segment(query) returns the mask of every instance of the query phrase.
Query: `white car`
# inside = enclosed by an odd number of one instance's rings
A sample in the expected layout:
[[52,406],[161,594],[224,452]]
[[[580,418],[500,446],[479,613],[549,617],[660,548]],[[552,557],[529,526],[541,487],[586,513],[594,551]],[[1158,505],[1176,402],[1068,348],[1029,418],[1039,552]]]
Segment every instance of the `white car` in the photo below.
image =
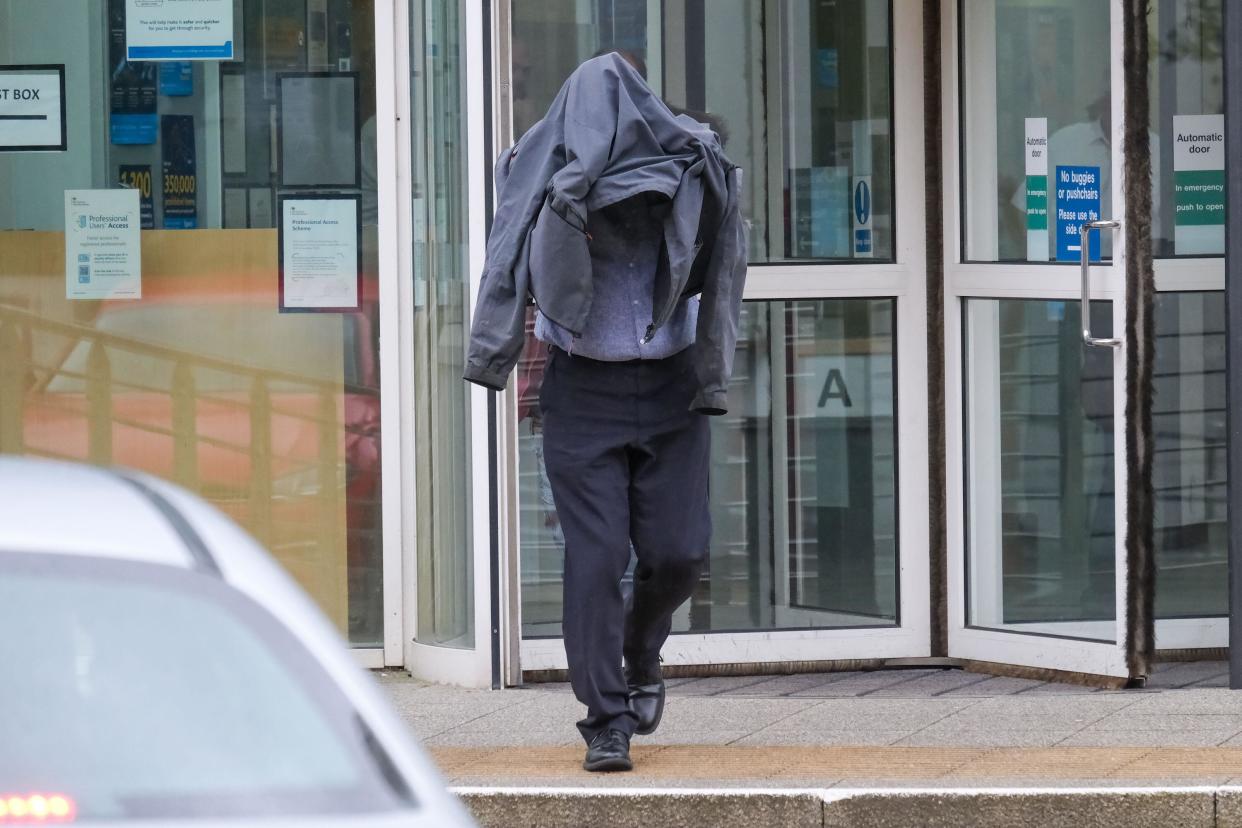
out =
[[175,486],[137,473],[22,458],[0,457],[0,826],[101,821],[156,825],[472,826],[466,811],[448,792],[370,676],[356,664],[336,631],[302,591],[244,531],[214,508]]

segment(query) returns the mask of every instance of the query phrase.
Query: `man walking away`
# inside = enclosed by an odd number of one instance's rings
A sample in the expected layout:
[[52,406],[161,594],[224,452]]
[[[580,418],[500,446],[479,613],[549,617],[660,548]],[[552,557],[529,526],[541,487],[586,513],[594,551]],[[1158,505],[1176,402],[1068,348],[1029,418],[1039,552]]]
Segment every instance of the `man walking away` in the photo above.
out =
[[[546,466],[565,540],[564,633],[571,686],[588,713],[577,725],[588,747],[583,767],[593,771],[630,770],[630,737],[654,731],[662,715],[665,692],[659,657],[675,611],[691,594],[708,553],[710,534],[708,504],[709,426],[703,415],[725,414],[746,266],[746,237],[739,211],[741,171],[722,154],[717,133],[687,115],[672,113],[629,62],[614,52],[585,62],[570,76],[547,112],[496,165],[498,204],[470,344],[465,379],[501,391],[522,347],[527,295],[538,305],[536,334],[550,350],[540,398]],[[621,585],[632,547],[638,559],[631,606],[625,604]]]

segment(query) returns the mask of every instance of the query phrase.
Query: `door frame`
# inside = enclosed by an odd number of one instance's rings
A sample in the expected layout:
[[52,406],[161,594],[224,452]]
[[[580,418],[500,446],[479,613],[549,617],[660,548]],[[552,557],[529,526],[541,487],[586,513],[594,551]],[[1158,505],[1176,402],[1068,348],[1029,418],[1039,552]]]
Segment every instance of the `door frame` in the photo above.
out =
[[[415,640],[419,590],[417,556],[428,551],[417,549],[416,452],[431,450],[417,444],[414,399],[414,331],[415,297],[413,197],[414,193],[413,120],[426,114],[413,111],[412,0],[376,0],[377,25],[383,8],[384,22],[391,22],[391,63],[393,83],[380,86],[381,96],[391,94],[395,122],[389,124],[396,162],[395,183],[388,186],[381,166],[380,187],[395,187],[395,221],[399,260],[395,303],[385,303],[398,318],[394,346],[399,353],[386,363],[399,377],[400,456],[392,461],[402,482],[402,497],[393,508],[384,507],[385,539],[398,538],[401,559],[399,600],[385,606],[386,616],[397,613],[403,620],[400,644],[404,666],[415,678],[470,687],[493,686],[493,642],[490,599],[492,518],[489,443],[489,392],[473,383],[466,387],[469,513],[467,550],[471,564],[473,646],[460,648],[422,643]],[[488,91],[485,72],[487,37],[484,4],[453,0],[453,6],[461,17],[461,78],[467,154],[466,201],[470,208],[466,228],[469,245],[467,260],[469,287],[469,313],[473,311],[481,279],[486,240],[485,209],[490,182],[486,140],[485,102]],[[386,455],[385,475],[390,470]]]
[[[662,653],[666,665],[759,664],[844,661],[926,657],[930,654],[931,616],[929,544],[928,415],[926,332],[926,270],[923,46],[922,3],[891,2],[893,87],[894,187],[901,190],[895,204],[895,262],[886,264],[813,265],[793,264],[754,265],[750,268],[744,297],[747,301],[883,297],[897,300],[897,365],[898,627],[775,630],[762,632],[680,633],[671,636]],[[562,638],[521,639],[516,407],[515,390],[512,383],[503,396],[498,434],[499,515],[503,585],[500,590],[505,683],[518,684],[524,671],[564,670],[566,661]],[[495,76],[496,147],[509,144],[508,71],[510,0],[493,0]]]

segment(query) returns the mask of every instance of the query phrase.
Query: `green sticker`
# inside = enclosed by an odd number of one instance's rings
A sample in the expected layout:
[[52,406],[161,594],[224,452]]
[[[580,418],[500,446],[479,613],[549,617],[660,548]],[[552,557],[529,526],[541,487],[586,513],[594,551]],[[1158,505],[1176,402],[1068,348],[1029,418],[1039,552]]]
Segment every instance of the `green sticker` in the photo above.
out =
[[1026,180],[1026,211],[1027,221],[1026,226],[1028,230],[1046,230],[1048,225],[1047,175],[1027,175]]
[[1225,195],[1226,179],[1224,170],[1176,171],[1174,178],[1175,190],[1175,225],[1180,226],[1204,226],[1225,225]]

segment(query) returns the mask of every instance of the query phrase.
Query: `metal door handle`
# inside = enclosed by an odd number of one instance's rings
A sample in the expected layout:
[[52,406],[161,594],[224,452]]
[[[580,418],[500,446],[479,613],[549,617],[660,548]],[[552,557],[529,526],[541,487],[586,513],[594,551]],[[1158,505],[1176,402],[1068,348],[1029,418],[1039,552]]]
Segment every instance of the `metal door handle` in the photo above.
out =
[[1099,347],[1118,348],[1124,343],[1122,338],[1097,338],[1092,336],[1090,326],[1089,268],[1090,264],[1089,234],[1092,229],[1107,230],[1116,230],[1122,225],[1117,220],[1097,220],[1082,224],[1080,228],[1081,294],[1081,313],[1083,340],[1086,345]]

